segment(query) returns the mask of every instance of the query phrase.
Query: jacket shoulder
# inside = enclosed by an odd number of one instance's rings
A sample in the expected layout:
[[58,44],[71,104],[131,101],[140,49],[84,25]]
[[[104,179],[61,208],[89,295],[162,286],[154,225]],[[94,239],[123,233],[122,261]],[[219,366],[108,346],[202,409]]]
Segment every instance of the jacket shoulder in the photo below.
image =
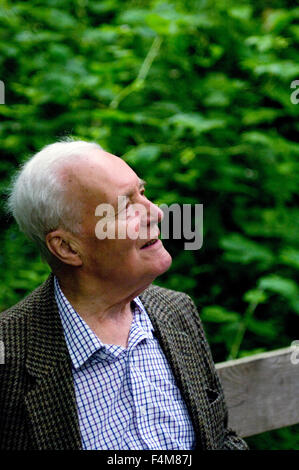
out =
[[48,279],[23,299],[16,304],[1,313],[0,314],[0,340],[4,342],[5,354],[5,364],[9,364],[9,367],[16,363],[25,359],[28,342],[28,335],[32,321],[32,317],[41,311],[43,307],[43,304],[49,296],[52,280],[50,275]]
[[146,308],[161,319],[167,322],[168,321],[184,329],[190,330],[192,327],[197,331],[198,323],[201,325],[198,311],[191,297],[185,293],[169,289],[152,284],[140,295],[140,298]]
[[37,310],[41,301],[43,300],[49,291],[49,289],[52,279],[51,281],[51,274],[48,279],[42,284],[29,294],[23,299],[11,307],[0,313],[0,334],[4,330],[8,333],[17,333],[26,323],[33,311]]
[[186,293],[158,286],[158,285],[151,284],[142,294],[142,296],[147,298],[154,297],[160,300],[165,301],[176,302],[180,301],[193,302],[191,298]]

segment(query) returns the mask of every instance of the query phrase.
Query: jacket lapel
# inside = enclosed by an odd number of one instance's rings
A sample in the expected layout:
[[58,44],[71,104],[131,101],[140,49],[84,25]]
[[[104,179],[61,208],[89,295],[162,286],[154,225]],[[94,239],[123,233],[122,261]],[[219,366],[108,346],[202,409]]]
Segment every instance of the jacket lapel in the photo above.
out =
[[165,296],[159,294],[155,287],[151,287],[140,296],[154,327],[155,334],[160,343],[174,374],[176,380],[189,412],[197,438],[196,448],[200,448],[205,449],[213,446],[213,439],[210,432],[207,416],[207,411],[210,406],[206,391],[207,387],[207,368],[204,359],[204,351],[200,351],[200,343],[195,350],[195,342],[191,339],[190,334],[181,329],[179,319],[184,313],[181,308],[177,308],[174,302],[169,302]]
[[81,449],[81,441],[76,406],[76,402],[70,360],[54,295],[53,274],[48,279],[39,289],[39,299],[33,302],[28,333],[28,352],[26,362],[27,369],[31,377],[30,383],[33,384],[25,398],[25,404],[28,414],[35,448],[39,450],[46,449]]

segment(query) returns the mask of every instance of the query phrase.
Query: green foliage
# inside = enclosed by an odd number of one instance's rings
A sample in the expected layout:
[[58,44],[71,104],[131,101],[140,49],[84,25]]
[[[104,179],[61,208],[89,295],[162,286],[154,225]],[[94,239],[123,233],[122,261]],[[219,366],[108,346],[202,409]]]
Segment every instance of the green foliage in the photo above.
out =
[[259,435],[250,437],[246,439],[246,441],[251,449],[260,450],[299,450],[298,436],[299,428],[299,424],[293,426],[270,432],[263,433]]
[[[299,9],[291,1],[207,0],[174,1],[114,0],[37,0],[8,2],[3,0],[0,9],[0,77],[6,85],[6,105],[0,105],[0,135],[1,141],[0,190],[3,197],[10,178],[17,165],[43,146],[69,134],[87,140],[95,140],[106,150],[123,157],[148,183],[148,196],[158,203],[202,203],[204,207],[204,243],[200,251],[183,251],[183,244],[175,240],[164,241],[174,259],[172,268],[156,282],[161,285],[185,291],[192,296],[199,307],[216,361],[287,346],[294,340],[298,325],[299,212],[298,205],[299,170],[298,119],[299,106],[291,102],[291,82],[299,78],[298,52],[299,28]],[[44,280],[49,271],[36,254],[34,247],[28,243],[1,211],[0,311],[14,304]],[[282,448],[299,448],[291,429],[281,431]],[[260,440],[264,448],[278,448],[270,434]],[[253,446],[259,448],[258,437],[250,439]]]

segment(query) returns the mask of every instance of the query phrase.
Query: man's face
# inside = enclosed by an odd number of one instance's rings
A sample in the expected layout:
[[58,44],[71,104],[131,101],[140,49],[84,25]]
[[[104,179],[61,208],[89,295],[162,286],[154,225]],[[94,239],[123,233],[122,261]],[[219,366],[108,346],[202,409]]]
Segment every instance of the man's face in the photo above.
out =
[[[146,198],[144,191],[144,185],[133,170],[120,158],[100,150],[97,150],[85,160],[80,159],[72,168],[72,176],[68,175],[68,181],[72,187],[70,193],[73,198],[78,197],[83,203],[84,210],[81,226],[83,235],[79,237],[80,243],[81,255],[85,272],[100,279],[114,283],[124,289],[140,288],[145,287],[157,277],[168,269],[171,263],[171,257],[164,247],[161,240],[158,240],[159,233],[158,224],[162,219],[163,214],[161,210]],[[115,227],[115,238],[110,238],[99,239],[96,235],[96,227],[101,218],[95,215],[97,207],[104,203],[111,205],[115,213],[115,218],[111,217],[107,222],[107,231]],[[155,243],[147,247],[143,246],[151,239],[158,239]],[[138,204],[142,206],[143,211],[137,211],[133,208]],[[119,196],[127,196],[120,199],[126,201],[127,205],[119,203]],[[124,239],[118,237],[119,232],[126,235]],[[132,231],[136,234],[132,238]]]

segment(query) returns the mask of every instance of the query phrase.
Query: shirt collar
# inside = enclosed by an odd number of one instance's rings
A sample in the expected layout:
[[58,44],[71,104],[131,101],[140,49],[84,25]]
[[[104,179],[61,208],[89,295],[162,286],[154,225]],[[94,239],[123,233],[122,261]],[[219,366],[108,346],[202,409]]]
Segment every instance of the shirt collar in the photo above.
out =
[[86,362],[94,353],[104,347],[103,343],[100,340],[87,324],[75,310],[65,296],[60,288],[58,280],[55,275],[54,280],[54,288],[56,301],[61,319],[67,346],[73,365],[76,369]]
[[[76,311],[72,306],[63,293],[60,287],[57,277],[54,275],[54,293],[62,323],[66,342],[73,366],[76,369],[80,368],[94,353],[105,347],[98,337]],[[135,297],[133,301],[132,309],[133,313],[133,320],[132,325],[141,329],[144,337],[153,339],[153,326],[147,313],[139,297]]]
[[[134,300],[135,308],[133,308],[133,312],[134,316],[133,322],[136,322],[138,325],[149,339],[153,339],[153,333],[154,329],[150,319],[139,297],[135,297]],[[137,308],[137,311],[134,309]]]

